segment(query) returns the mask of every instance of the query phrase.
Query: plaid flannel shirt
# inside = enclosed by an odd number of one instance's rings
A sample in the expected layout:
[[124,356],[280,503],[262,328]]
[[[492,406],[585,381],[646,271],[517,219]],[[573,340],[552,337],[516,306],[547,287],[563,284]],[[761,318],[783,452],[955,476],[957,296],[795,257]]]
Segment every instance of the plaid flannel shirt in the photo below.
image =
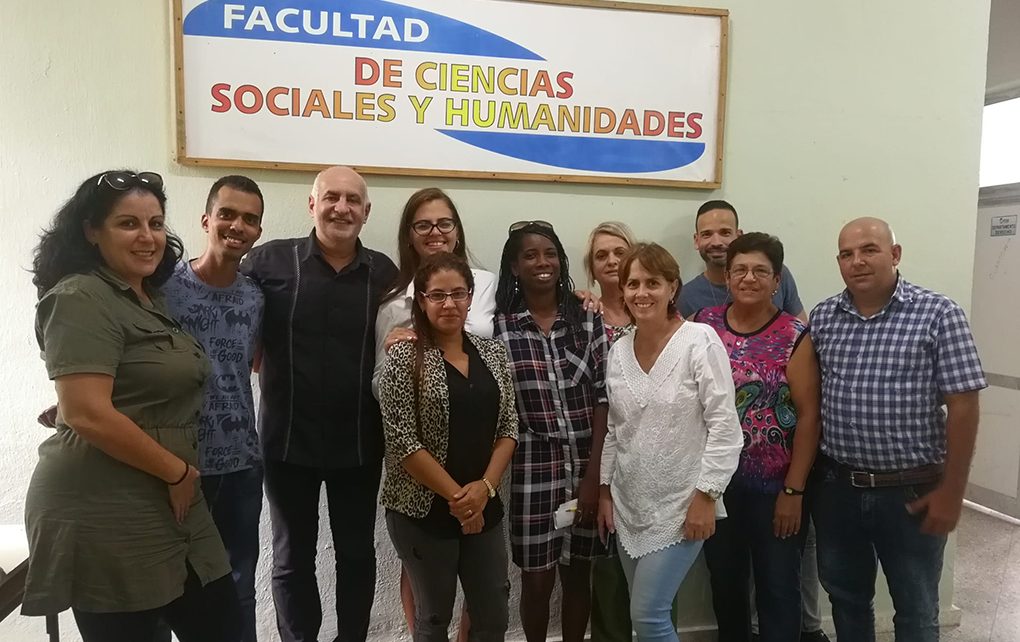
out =
[[844,464],[872,471],[898,471],[944,461],[946,449],[946,419],[943,396],[984,389],[987,385],[968,322],[961,308],[949,298],[910,283],[900,276],[891,299],[883,309],[866,319],[857,311],[847,290],[820,303],[811,313],[811,332],[818,355],[822,384],[822,453]]
[[528,311],[507,314],[496,314],[494,335],[506,344],[510,355],[510,365],[516,393],[521,432],[527,431],[542,438],[567,440],[590,436],[593,407],[607,403],[605,383],[605,362],[608,349],[608,338],[601,318],[586,312],[579,329],[558,316],[548,336],[543,333]]

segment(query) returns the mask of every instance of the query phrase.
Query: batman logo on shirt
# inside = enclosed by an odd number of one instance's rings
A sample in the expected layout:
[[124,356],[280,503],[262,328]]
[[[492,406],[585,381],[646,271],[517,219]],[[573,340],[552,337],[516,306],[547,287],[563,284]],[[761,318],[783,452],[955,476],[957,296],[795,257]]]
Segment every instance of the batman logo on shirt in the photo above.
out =
[[250,314],[246,312],[239,312],[232,309],[228,309],[225,314],[225,319],[228,325],[232,327],[236,327],[243,325],[250,329],[252,325],[252,320]]

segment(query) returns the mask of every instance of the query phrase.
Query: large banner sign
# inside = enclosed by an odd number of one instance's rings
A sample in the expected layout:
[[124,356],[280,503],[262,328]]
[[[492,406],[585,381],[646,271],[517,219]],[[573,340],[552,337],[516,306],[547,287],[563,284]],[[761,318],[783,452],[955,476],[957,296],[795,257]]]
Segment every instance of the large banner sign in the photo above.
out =
[[186,164],[303,169],[343,163],[369,173],[632,184],[716,188],[721,182],[727,19],[727,11],[588,0],[175,0],[175,50],[177,74],[178,161]]

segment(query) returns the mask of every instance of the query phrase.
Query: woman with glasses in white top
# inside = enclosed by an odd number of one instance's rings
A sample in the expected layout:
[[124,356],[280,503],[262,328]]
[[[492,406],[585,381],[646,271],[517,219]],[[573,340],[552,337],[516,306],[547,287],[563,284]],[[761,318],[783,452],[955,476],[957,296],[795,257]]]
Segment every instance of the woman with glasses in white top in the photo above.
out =
[[[412,341],[417,337],[412,325],[412,311],[414,296],[414,275],[427,257],[440,253],[451,253],[467,261],[468,255],[465,234],[457,208],[451,198],[439,188],[431,187],[417,190],[408,200],[403,209],[398,228],[398,278],[380,307],[376,323],[376,361],[372,384],[374,393],[379,397],[379,382],[386,365],[389,348],[401,341]],[[485,270],[471,269],[474,285],[471,307],[466,312],[465,329],[478,337],[491,338],[493,331],[492,321],[495,310],[496,275]],[[415,606],[414,595],[406,573],[401,571],[401,599],[409,630],[413,635]],[[469,622],[466,610],[462,617],[458,640],[466,641]]]

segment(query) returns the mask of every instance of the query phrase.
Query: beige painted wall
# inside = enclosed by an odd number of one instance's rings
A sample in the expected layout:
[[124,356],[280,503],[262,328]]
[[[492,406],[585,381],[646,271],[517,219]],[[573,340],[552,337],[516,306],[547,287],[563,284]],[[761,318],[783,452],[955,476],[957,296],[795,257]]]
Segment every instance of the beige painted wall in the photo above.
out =
[[[555,222],[575,263],[574,279],[583,280],[578,264],[587,230],[604,219],[623,219],[642,237],[657,240],[675,252],[690,276],[699,264],[690,242],[694,212],[701,200],[728,198],[741,210],[743,230],[768,229],[786,240],[788,260],[808,307],[842,287],[834,261],[836,233],[844,221],[864,213],[884,216],[893,223],[904,246],[904,274],[965,304],[970,300],[980,112],[984,89],[989,0],[966,2],[907,0],[895,3],[731,0],[730,76],[724,187],[716,192],[590,186],[369,177],[374,210],[363,237],[368,245],[392,252],[398,210],[412,190],[433,182],[449,190],[464,214],[470,246],[482,265],[495,270],[507,223],[537,216]],[[54,397],[32,338],[34,294],[27,268],[38,231],[83,177],[107,167],[126,166],[161,172],[168,183],[170,221],[195,254],[203,245],[198,219],[209,183],[228,169],[195,169],[175,165],[169,7],[166,2],[122,0],[46,3],[29,0],[5,0],[0,27],[0,270],[10,278],[0,313],[0,388],[8,393],[0,411],[0,524],[21,521],[25,487],[34,465],[36,444],[46,435],[33,418]],[[304,209],[310,175],[259,170],[250,174],[263,186],[267,200],[265,239],[306,234],[310,224]],[[396,599],[396,563],[383,529],[379,531],[380,579],[372,639],[393,640],[401,629]],[[42,639],[43,623],[14,616],[0,625],[0,640]],[[265,563],[259,568],[260,628],[274,640]],[[685,624],[709,624],[704,584],[685,589],[697,597]],[[949,554],[943,599],[950,603],[952,558]],[[77,640],[69,619],[64,617],[64,640]],[[331,596],[332,573],[324,572],[322,589]],[[344,161],[344,148],[336,148],[336,161]],[[324,540],[319,553],[331,555]],[[328,619],[322,636],[334,629]]]

